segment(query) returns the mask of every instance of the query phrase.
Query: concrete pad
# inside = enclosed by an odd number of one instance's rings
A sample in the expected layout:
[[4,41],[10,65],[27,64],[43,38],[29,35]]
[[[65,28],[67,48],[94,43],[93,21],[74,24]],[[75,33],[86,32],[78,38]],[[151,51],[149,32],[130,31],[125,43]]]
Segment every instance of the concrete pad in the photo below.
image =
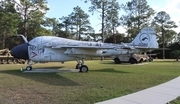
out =
[[97,103],[95,104],[165,104],[175,99],[179,96],[180,96],[180,77],[178,77],[174,79],[165,83],[158,85],[154,87],[149,88],[138,92],[136,92],[132,94],[127,95],[117,98],[112,99],[105,101]]
[[79,72],[79,70],[77,69],[33,69],[30,71],[23,71],[23,73],[61,73],[74,72]]

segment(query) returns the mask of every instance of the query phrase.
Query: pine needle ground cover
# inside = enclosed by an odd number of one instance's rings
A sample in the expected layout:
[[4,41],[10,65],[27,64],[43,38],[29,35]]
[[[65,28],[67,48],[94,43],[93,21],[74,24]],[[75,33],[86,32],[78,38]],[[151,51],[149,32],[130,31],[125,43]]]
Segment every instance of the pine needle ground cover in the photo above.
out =
[[[22,73],[20,70],[21,67],[25,68],[27,65],[21,65],[9,64],[5,65],[1,64],[0,67],[0,103],[7,104],[14,103],[18,104],[27,103],[35,104],[39,103],[48,104],[72,104],[70,103],[77,104],[90,104],[122,96],[154,86],[168,81],[179,76],[180,74],[180,62],[176,62],[172,60],[161,61],[159,60],[153,62],[133,65],[129,64],[114,64],[112,60],[105,60],[101,61],[97,60],[86,60],[86,64],[89,68],[89,73]],[[58,68],[63,69],[70,69],[75,68],[77,63],[74,61],[70,62],[67,62],[63,64],[59,63],[51,63],[39,64],[33,65],[33,68],[42,68],[54,69]],[[170,103],[179,103],[179,99]]]

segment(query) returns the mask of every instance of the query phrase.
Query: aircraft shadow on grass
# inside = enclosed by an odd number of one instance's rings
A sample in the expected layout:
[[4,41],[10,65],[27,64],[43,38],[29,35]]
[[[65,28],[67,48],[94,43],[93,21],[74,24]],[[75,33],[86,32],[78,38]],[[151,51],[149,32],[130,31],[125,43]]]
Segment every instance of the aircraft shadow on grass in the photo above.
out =
[[150,62],[148,62],[138,63],[132,64],[127,62],[119,63],[121,64],[116,64],[113,62],[103,62],[100,64],[104,64],[108,65],[106,64],[115,65],[127,66],[138,65],[145,64],[146,63],[146,64]]
[[116,70],[113,68],[107,68],[103,69],[95,70],[90,70],[90,72],[102,72],[115,73],[129,73],[131,72],[119,71],[121,70]]
[[[0,73],[3,73],[17,76],[33,80],[37,82],[39,82],[51,85],[58,86],[79,86],[81,85],[76,82],[72,81],[72,80],[62,76],[60,74],[56,73],[24,73],[19,70],[2,70],[4,71],[0,71]],[[73,72],[72,74],[74,74]]]
[[[36,73],[24,73],[19,70],[3,70],[1,71],[0,72],[1,73],[2,73],[18,76],[20,77],[29,79],[34,80],[34,81],[43,83],[56,86],[82,86],[76,82],[61,75],[63,73],[59,72],[49,72],[47,73],[45,72],[39,73],[40,72]],[[89,73],[94,72],[99,72],[116,73],[130,73],[128,72],[127,72],[116,70],[113,68],[107,68],[103,69],[95,70],[90,70]],[[54,66],[56,67],[38,67],[34,69],[45,69],[49,70],[53,69],[51,70],[58,69],[56,70],[61,69],[62,69],[63,71],[64,67],[60,67]],[[66,73],[71,73],[73,77],[73,74],[78,73],[80,72],[68,72]],[[84,74],[86,73],[81,73]]]

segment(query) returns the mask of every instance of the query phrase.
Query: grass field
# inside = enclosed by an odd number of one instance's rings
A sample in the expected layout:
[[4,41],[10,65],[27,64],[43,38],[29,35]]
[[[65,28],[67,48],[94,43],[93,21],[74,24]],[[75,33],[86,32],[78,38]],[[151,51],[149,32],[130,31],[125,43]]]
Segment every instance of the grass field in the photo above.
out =
[[[25,103],[34,104],[90,104],[102,101],[132,93],[150,87],[163,83],[179,76],[180,74],[180,62],[168,61],[170,60],[162,61],[158,60],[153,62],[141,65],[121,64],[113,64],[113,60],[106,60],[102,61],[96,60],[85,61],[89,68],[89,73],[22,73],[20,70],[21,67],[26,67],[26,65],[15,65],[11,64],[5,65],[0,64],[0,104],[27,104]],[[32,67],[35,68],[61,68],[70,69],[75,68],[76,62],[72,61],[73,62],[67,62],[63,64],[59,63],[55,63],[37,64]],[[180,99],[179,99],[172,102],[172,104],[176,104],[180,103]]]

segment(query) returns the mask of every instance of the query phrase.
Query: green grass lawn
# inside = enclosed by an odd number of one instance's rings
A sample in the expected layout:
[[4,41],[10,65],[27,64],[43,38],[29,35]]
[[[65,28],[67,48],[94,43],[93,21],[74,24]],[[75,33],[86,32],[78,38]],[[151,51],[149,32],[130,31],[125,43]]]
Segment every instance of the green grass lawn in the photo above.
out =
[[[0,104],[12,104],[10,103],[19,104],[26,103],[37,104],[41,103],[42,104],[90,104],[122,96],[154,86],[163,83],[179,76],[180,74],[180,62],[168,61],[156,61],[142,65],[120,64],[113,64],[113,60],[106,60],[102,61],[96,60],[88,60],[90,61],[85,61],[87,66],[89,67],[89,73],[22,73],[20,70],[21,67],[26,67],[26,65],[18,65],[10,64],[6,65],[0,64]],[[76,62],[72,61],[73,62],[67,62],[63,64],[59,63],[53,63],[39,64],[33,65],[33,68],[57,68],[70,69],[75,68]],[[179,98],[171,104],[176,104],[180,103]]]

